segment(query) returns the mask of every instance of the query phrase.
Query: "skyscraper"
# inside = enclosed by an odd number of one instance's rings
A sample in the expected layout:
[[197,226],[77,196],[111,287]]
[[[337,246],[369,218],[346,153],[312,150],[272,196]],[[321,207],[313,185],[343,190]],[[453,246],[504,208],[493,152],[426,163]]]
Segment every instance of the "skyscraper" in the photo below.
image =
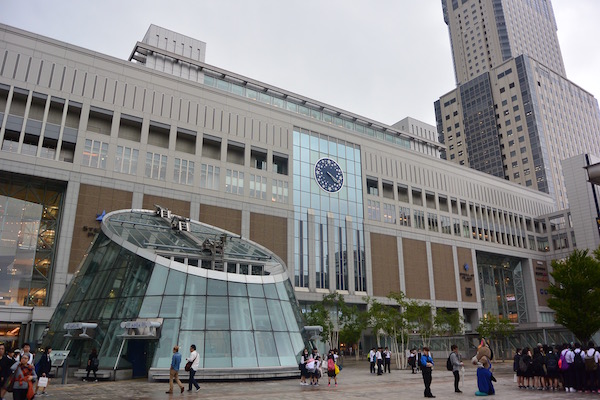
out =
[[549,194],[554,197],[558,208],[567,208],[568,204],[560,160],[584,153],[600,154],[600,112],[595,97],[567,79],[556,32],[557,28],[550,0],[442,0],[444,20],[449,28],[457,87],[444,95],[435,103],[436,120],[440,139],[448,147],[441,157]]

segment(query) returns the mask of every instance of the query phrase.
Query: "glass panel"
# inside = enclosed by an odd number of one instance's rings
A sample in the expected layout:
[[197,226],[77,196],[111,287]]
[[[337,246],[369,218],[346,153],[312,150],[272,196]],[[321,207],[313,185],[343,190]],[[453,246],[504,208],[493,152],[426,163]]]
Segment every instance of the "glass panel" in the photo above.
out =
[[163,322],[161,334],[154,358],[153,367],[158,368],[169,368],[171,363],[172,353],[173,346],[177,344],[179,328],[179,319],[165,319]]
[[246,284],[233,282],[229,282],[228,284],[229,294],[231,296],[247,296],[247,293]]
[[149,296],[145,297],[141,308],[139,314],[139,318],[154,318],[158,316],[158,312],[160,308],[162,297],[160,296]]
[[183,296],[164,296],[161,306],[159,316],[165,318],[181,318],[181,309],[183,301]]
[[227,281],[225,281],[214,279],[208,279],[207,286],[207,294],[210,296],[226,296],[227,294]]
[[168,269],[162,266],[156,265],[153,271],[151,279],[146,292],[146,295],[162,295],[164,292],[166,281],[167,281]]
[[271,326],[266,303],[265,299],[261,298],[250,298],[250,305],[252,316],[253,326],[255,330],[271,330]]
[[272,325],[274,331],[287,331],[286,323],[283,314],[280,304],[280,300],[267,300],[268,309]]
[[296,356],[300,355],[304,348],[304,342],[302,336],[299,332],[290,332],[290,336],[293,348],[293,351]]
[[290,337],[288,332],[275,332],[274,334],[277,351],[279,356],[280,364],[283,366],[290,365],[292,366],[297,364],[295,353],[291,344]]
[[186,296],[185,298],[182,316],[182,329],[203,330],[205,326],[206,297],[202,296]]
[[207,297],[206,318],[206,329],[229,329],[229,311],[227,298],[219,297]]
[[192,331],[181,331],[179,336],[179,340],[180,352],[182,356],[182,367],[186,364],[185,358],[189,358],[190,354],[191,354],[190,347],[192,344],[196,346],[199,360],[199,366],[201,369],[204,365],[204,332]]
[[183,295],[185,290],[186,282],[186,278],[187,274],[174,270],[170,270],[169,275],[166,286],[165,294],[170,295]]
[[119,300],[113,318],[120,319],[120,320],[133,318],[138,316],[143,297],[124,297]]
[[229,299],[229,306],[231,318],[231,330],[252,330],[252,323],[250,315],[250,310],[248,300],[248,298],[242,297],[233,297]]
[[265,297],[262,285],[254,284],[249,284],[247,285],[248,291],[248,293],[250,297],[259,297],[263,298]]
[[263,287],[265,293],[265,297],[271,299],[277,299],[279,298],[275,284],[264,284]]
[[257,354],[260,354],[259,361],[259,367],[275,366],[279,366],[280,365],[278,356],[276,346],[274,346],[274,340],[272,332],[265,332],[255,331],[254,334],[255,338],[256,348]]
[[206,283],[207,279],[199,276],[189,275],[187,281],[186,295],[206,295]]
[[284,285],[283,282],[277,282],[275,285],[280,299],[284,301],[286,301],[289,299]]
[[291,304],[288,302],[281,301],[281,303],[280,303],[286,323],[287,323],[288,330],[292,332],[297,331],[299,327],[294,314]]
[[254,336],[252,332],[237,332],[231,332],[232,346],[232,350],[234,355],[233,360],[233,367],[257,367],[258,365],[256,351],[254,341]]
[[232,367],[231,339],[229,331],[207,331],[205,335],[206,338],[205,343],[205,367],[214,368]]

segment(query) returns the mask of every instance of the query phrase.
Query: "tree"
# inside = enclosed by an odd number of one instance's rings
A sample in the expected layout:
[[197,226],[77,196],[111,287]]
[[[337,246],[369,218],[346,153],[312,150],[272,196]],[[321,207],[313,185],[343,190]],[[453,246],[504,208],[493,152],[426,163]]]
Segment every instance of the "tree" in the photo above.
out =
[[514,331],[514,325],[511,324],[509,320],[505,318],[501,318],[490,313],[487,313],[484,317],[479,320],[479,326],[477,327],[477,331],[481,337],[488,339],[493,339],[494,353],[498,356],[498,342],[502,342],[507,337]]
[[348,305],[344,303],[344,306],[340,315],[340,325],[339,339],[344,343],[352,344],[356,360],[359,360],[358,347],[358,342],[359,342],[363,332],[366,329],[368,320],[366,311],[362,311],[355,305]]
[[[436,334],[444,336],[449,336],[458,334],[462,333],[464,326],[463,321],[464,319],[460,313],[456,310],[450,311],[441,307],[436,310],[436,314],[434,318],[434,327]],[[447,346],[447,350],[450,351],[450,343],[448,339]]]
[[435,332],[432,304],[427,303],[423,303],[416,300],[411,300],[406,303],[404,313],[404,317],[408,324],[409,328],[418,333],[424,346],[429,346],[431,337]]
[[594,257],[588,255],[588,250],[574,250],[566,260],[552,261],[552,271],[550,275],[554,278],[554,283],[550,285],[549,290],[551,297],[548,301],[548,306],[555,311],[555,319],[557,323],[561,324],[571,331],[583,343],[587,343],[593,334],[600,329],[600,248],[594,251]]
[[[396,357],[396,364],[399,369],[403,364],[398,347],[398,338],[403,338],[402,334],[404,330],[403,327],[405,323],[400,308],[396,306],[385,305],[368,297],[363,298],[369,304],[368,313],[368,317],[369,325],[373,330],[376,335],[378,345],[381,345],[380,340],[382,334],[390,338],[390,350]],[[387,296],[397,301],[391,294]],[[398,299],[403,298],[398,296]]]

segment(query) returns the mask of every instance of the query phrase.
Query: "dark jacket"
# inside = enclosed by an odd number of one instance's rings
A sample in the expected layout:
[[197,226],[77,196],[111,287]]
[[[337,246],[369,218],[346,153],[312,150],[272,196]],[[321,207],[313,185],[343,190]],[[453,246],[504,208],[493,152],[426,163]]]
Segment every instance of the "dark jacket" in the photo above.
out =
[[42,376],[42,374],[46,374],[46,376],[48,376],[51,370],[52,366],[52,362],[48,354],[44,353],[36,366],[36,372],[38,376]]
[[15,360],[8,357],[8,356],[4,355],[0,360],[0,381],[4,382],[4,380],[10,376],[11,372],[11,366],[16,362]]

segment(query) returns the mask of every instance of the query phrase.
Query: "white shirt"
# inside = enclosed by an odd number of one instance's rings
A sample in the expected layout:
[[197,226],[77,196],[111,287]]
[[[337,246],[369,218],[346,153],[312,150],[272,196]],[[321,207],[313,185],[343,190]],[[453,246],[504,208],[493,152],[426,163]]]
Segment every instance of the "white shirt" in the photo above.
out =
[[593,355],[595,363],[599,363],[600,359],[600,352],[599,352],[592,348],[590,348],[584,354],[584,358],[591,358]]
[[199,368],[199,359],[197,351],[193,350],[188,358],[186,358],[186,361],[192,361],[192,366],[191,368],[195,371],[197,371]]
[[376,355],[377,360],[381,360],[382,358],[381,352],[379,350],[378,352],[377,350]]
[[373,362],[375,358],[375,353],[372,349],[369,354],[369,358],[371,362]]

